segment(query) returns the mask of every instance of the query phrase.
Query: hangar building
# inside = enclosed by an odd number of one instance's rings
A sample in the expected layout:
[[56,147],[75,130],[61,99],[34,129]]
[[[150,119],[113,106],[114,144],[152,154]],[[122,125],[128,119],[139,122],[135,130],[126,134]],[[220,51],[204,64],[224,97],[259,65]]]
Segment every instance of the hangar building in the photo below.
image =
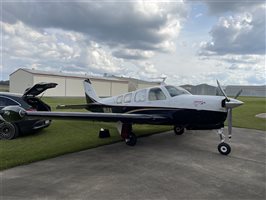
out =
[[265,85],[257,86],[244,86],[238,85],[240,86],[232,85],[228,85],[225,90],[228,96],[235,96],[241,89],[242,91],[241,96],[250,96],[261,97],[265,97],[266,95],[266,87]]
[[124,80],[128,82],[128,92],[134,91],[138,89],[140,89],[152,87],[158,85],[159,85],[162,83],[158,81],[147,81],[131,78],[123,77],[113,76],[111,76],[120,80]]
[[44,95],[46,96],[65,97],[63,96],[76,97],[80,97],[84,96],[83,80],[88,78],[90,79],[95,90],[98,96],[103,97],[113,96],[128,92],[128,80],[120,80],[116,78],[108,77],[94,77],[86,75],[72,75],[65,73],[50,72],[30,69],[21,68],[10,74],[10,86],[9,91],[13,93],[24,93],[25,89],[31,87],[35,84],[41,82],[53,82],[58,84],[56,88],[50,89],[46,91]]

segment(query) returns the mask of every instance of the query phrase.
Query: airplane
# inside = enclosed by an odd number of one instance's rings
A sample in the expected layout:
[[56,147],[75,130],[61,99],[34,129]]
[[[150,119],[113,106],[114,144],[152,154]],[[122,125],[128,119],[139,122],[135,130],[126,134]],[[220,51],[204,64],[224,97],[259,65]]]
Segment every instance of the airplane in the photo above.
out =
[[58,109],[71,109],[84,108],[91,112],[56,112],[34,111],[27,111],[20,107],[16,106],[10,106],[3,108],[0,114],[5,120],[10,122],[28,119],[41,119],[82,120],[113,122],[117,122],[117,128],[119,133],[127,145],[134,146],[137,142],[137,138],[133,131],[132,124],[139,124],[166,125],[173,125],[175,134],[180,135],[184,133],[185,129],[190,130],[209,130],[216,129],[220,139],[220,143],[217,150],[223,155],[227,155],[231,152],[231,148],[229,144],[225,142],[226,138],[223,133],[224,129],[224,123],[227,118],[228,122],[228,140],[230,140],[232,133],[232,109],[242,105],[242,101],[236,99],[240,95],[241,91],[233,98],[228,98],[217,79],[218,88],[222,92],[223,96],[193,95],[183,88],[170,85],[163,84],[153,87],[138,90],[117,96],[105,98],[99,98],[93,88],[90,80],[87,79],[83,81],[87,104],[79,105],[59,105]]

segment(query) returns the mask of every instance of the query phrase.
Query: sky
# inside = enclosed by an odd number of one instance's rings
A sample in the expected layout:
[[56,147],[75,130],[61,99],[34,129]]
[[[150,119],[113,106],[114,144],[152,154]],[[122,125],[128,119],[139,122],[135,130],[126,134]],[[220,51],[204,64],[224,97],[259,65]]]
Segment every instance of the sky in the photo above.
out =
[[166,83],[177,85],[188,84],[194,85],[204,83],[215,85],[217,79],[224,85],[261,85],[266,84],[265,49],[266,37],[265,29],[266,25],[266,4],[264,0],[166,0],[162,1],[114,0],[30,0],[26,1],[0,0],[1,8],[0,22],[1,26],[0,62],[0,80],[8,80],[10,74],[19,68],[26,68],[40,70],[100,76],[104,74],[136,78],[153,81],[166,77]]

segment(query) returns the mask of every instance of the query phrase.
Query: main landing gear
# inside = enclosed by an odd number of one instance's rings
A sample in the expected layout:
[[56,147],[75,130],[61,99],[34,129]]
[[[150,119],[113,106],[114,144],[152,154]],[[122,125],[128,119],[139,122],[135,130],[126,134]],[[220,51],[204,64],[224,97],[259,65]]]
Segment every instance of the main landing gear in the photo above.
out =
[[118,131],[123,139],[124,139],[126,144],[130,146],[135,146],[137,142],[137,137],[132,131],[132,124],[128,123],[126,123],[118,122],[118,123],[117,127]]
[[[222,128],[217,131],[220,138],[221,142],[218,146],[218,148],[217,146],[219,152],[223,155],[227,155],[231,152],[231,148],[229,144],[225,142],[225,135],[223,133],[224,129]],[[230,139],[231,137],[229,134],[228,138]]]
[[184,127],[178,126],[174,126],[174,131],[176,135],[182,135],[183,134],[185,130]]

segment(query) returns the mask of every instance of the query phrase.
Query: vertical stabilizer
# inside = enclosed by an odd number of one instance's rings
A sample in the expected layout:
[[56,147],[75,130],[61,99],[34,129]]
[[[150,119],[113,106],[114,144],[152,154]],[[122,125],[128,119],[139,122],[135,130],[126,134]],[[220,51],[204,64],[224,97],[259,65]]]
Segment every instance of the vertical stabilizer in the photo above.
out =
[[84,83],[84,87],[86,98],[87,103],[92,103],[99,102],[100,100],[100,99],[97,95],[95,91],[92,86],[91,81],[89,79],[85,79],[87,80],[84,80],[83,85]]

